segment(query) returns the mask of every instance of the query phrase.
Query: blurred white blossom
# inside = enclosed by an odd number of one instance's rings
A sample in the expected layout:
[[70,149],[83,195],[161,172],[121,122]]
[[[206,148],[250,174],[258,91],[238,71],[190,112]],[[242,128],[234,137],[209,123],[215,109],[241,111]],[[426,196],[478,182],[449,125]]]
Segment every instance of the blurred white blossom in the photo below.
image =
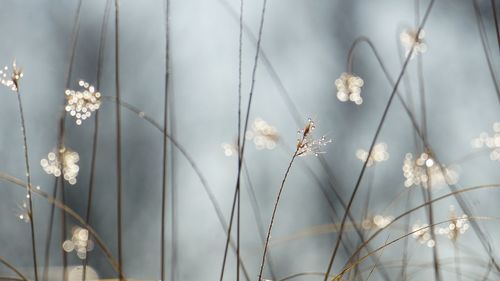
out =
[[65,93],[67,99],[67,103],[64,109],[71,114],[70,115],[76,118],[76,124],[81,125],[83,120],[84,120],[91,116],[91,113],[99,109],[101,103],[100,99],[101,95],[93,86],[86,82],[81,79],[78,84],[84,90],[78,91],[67,89]]
[[57,177],[61,176],[72,185],[76,184],[77,181],[76,178],[78,176],[79,168],[78,164],[79,159],[79,155],[78,153],[67,148],[61,148],[58,153],[56,152],[50,152],[46,159],[41,159],[40,163],[42,167],[47,174],[51,174]]
[[361,92],[361,88],[364,83],[361,78],[350,73],[342,73],[340,78],[336,79],[335,83],[337,90],[337,98],[342,102],[351,101],[358,105],[362,104],[363,100],[360,94]]

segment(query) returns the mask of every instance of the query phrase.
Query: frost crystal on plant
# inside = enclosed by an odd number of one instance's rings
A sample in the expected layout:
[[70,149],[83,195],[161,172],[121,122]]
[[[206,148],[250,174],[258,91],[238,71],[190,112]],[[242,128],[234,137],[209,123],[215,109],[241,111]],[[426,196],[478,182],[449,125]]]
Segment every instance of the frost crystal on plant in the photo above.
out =
[[0,69],[0,83],[5,86],[9,88],[13,91],[17,91],[18,90],[18,86],[19,80],[23,77],[23,73],[21,69],[18,69],[15,60],[12,65],[12,72],[9,73],[9,68],[10,67],[6,66],[2,69]]
[[374,147],[370,156],[368,156],[368,151],[366,151],[362,149],[358,149],[356,152],[356,157],[362,161],[367,162],[367,166],[369,167],[373,165],[377,162],[380,162],[385,161],[389,159],[389,154],[387,151],[387,144],[385,143],[379,143],[374,146]]
[[276,128],[268,124],[267,122],[260,118],[256,118],[253,123],[251,130],[246,131],[246,138],[253,140],[255,145],[258,150],[266,149],[271,150],[275,148],[277,143],[279,140],[279,136],[278,132]]
[[[422,153],[415,161],[412,154],[408,153],[405,157],[404,163],[402,168],[404,177],[406,178],[404,185],[408,187],[420,185],[426,188],[430,185],[433,186],[439,186],[447,183],[454,184],[458,182],[458,174],[454,169],[439,166],[431,156],[426,153]],[[441,172],[444,171],[445,175]]]
[[337,90],[337,98],[342,102],[351,101],[358,105],[362,104],[363,100],[360,94],[361,92],[361,88],[364,83],[361,78],[350,73],[342,73],[340,77],[335,82]]
[[304,129],[298,131],[299,136],[300,136],[297,142],[297,151],[296,156],[304,156],[312,154],[316,156],[322,153],[326,153],[321,149],[333,140],[328,139],[324,136],[318,139],[314,139],[312,135],[312,131],[316,128],[313,120],[309,119]]
[[100,107],[101,101],[100,102],[101,95],[93,86],[86,82],[81,79],[78,84],[84,91],[78,91],[67,89],[65,93],[67,99],[67,103],[64,109],[71,114],[70,115],[76,118],[76,124],[81,126],[82,121],[90,117],[92,112],[96,111]]
[[493,134],[491,137],[488,133],[484,132],[481,133],[478,138],[473,139],[471,143],[473,147],[477,148],[481,148],[486,146],[487,148],[491,149],[490,156],[491,161],[500,161],[500,122],[495,122],[493,125]]
[[72,185],[76,184],[77,180],[76,179],[77,175],[78,177],[79,167],[77,163],[79,160],[79,156],[77,152],[71,150],[66,148],[59,149],[59,155],[55,152],[49,152],[47,159],[41,159],[40,163],[42,167],[47,174],[51,174],[57,177],[63,175],[64,179]]
[[400,40],[404,47],[406,51],[405,57],[406,55],[407,57],[414,44],[414,50],[413,50],[411,58],[412,58],[418,53],[423,53],[427,50],[427,46],[424,40],[425,34],[424,30],[421,30],[417,37],[417,30],[411,29],[410,29],[403,31],[400,35]]
[[74,227],[72,232],[72,236],[71,240],[65,240],[62,245],[64,252],[70,252],[74,250],[76,251],[77,255],[80,259],[86,259],[87,253],[93,249],[93,244],[92,240],[89,240],[89,235],[88,230],[80,227]]

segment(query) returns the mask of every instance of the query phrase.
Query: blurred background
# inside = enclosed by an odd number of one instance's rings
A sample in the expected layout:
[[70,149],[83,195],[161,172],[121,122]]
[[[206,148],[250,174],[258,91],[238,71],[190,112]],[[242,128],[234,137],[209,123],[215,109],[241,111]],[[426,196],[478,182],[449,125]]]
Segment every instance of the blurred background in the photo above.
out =
[[[351,72],[363,79],[362,105],[338,101],[335,82],[346,69],[349,49],[358,36],[369,37],[394,81],[400,73],[404,51],[399,34],[415,28],[416,14],[421,19],[430,1],[404,1],[274,0],[267,3],[248,129],[258,117],[276,129],[279,139],[273,149],[258,149],[249,138],[244,153],[248,176],[242,174],[241,209],[241,255],[250,278],[256,280],[263,250],[262,231],[256,222],[256,212],[267,230],[276,196],[297,139],[297,132],[310,117],[316,121],[315,135],[332,139],[321,156],[299,157],[293,165],[279,206],[269,249],[272,273],[267,265],[263,277],[277,280],[299,272],[325,272],[338,234],[318,227],[340,222],[345,210],[331,188],[347,203],[363,165],[355,151],[369,148],[392,89],[367,43],[356,48]],[[472,147],[471,142],[483,132],[494,135],[494,122],[500,122],[499,100],[491,72],[499,72],[500,61],[492,1],[442,0],[435,2],[424,28],[427,50],[411,60],[399,89],[420,126],[423,117],[420,90],[424,89],[428,143],[439,160],[457,173],[457,189],[500,182],[499,161],[490,159],[491,147]],[[229,220],[238,168],[237,156],[227,156],[224,149],[235,142],[238,126],[238,98],[239,0],[171,0],[170,7],[170,96],[170,133],[188,152],[210,186],[225,219]],[[0,5],[0,65],[11,65],[14,58],[24,74],[20,88],[24,104],[32,182],[50,195],[53,191],[54,177],[45,173],[39,162],[57,147],[58,122],[63,106],[78,1],[23,1],[1,0]],[[126,278],[160,280],[160,235],[163,134],[136,114],[122,108],[123,267]],[[226,236],[204,188],[189,162],[176,148],[169,149],[167,209],[167,280],[214,280],[220,276]],[[122,100],[136,107],[162,125],[165,78],[165,4],[161,1],[121,1],[120,6],[120,83]],[[412,124],[397,97],[392,103],[377,142],[385,142],[388,159],[367,168],[350,212],[359,222],[377,215],[394,217],[424,202],[421,186],[406,187],[402,167],[407,152],[417,158],[423,152],[421,142],[416,140]],[[104,98],[100,108],[95,182],[90,223],[116,256],[116,166],[115,103]],[[30,225],[18,220],[19,205],[25,196],[25,190],[5,180],[0,181],[0,255],[33,279]],[[500,280],[498,270],[486,275],[490,259],[475,231],[470,228],[454,242],[441,234],[436,241],[443,280],[456,279],[456,268],[460,266],[462,279]],[[82,0],[70,89],[77,89],[80,78],[96,86],[99,46],[106,0]],[[79,127],[68,114],[65,124],[65,146],[79,153],[79,172],[76,185],[65,184],[65,203],[84,218],[87,205],[95,113]],[[23,149],[15,92],[3,86],[0,90],[0,171],[25,181]],[[401,261],[404,250],[408,252],[408,279],[433,278],[433,249],[412,236],[386,248],[378,256],[391,280],[400,280],[402,266],[390,262]],[[243,34],[242,99],[244,115],[248,100],[262,8],[262,1],[245,1],[243,19],[247,28]],[[462,194],[472,213],[466,213],[452,196],[433,205],[436,222],[450,218],[449,205],[454,205],[458,215],[498,217],[500,190],[484,189]],[[114,3],[110,7],[103,55],[102,78],[98,89],[103,96],[115,97]],[[43,197],[33,196],[38,262],[43,268],[51,206]],[[408,232],[406,227],[429,222],[424,208],[394,224],[370,243],[372,250]],[[56,209],[50,251],[50,266],[62,266],[62,242],[71,238],[71,227],[80,225],[68,216],[66,237],[62,237],[60,211]],[[360,239],[348,226],[331,274],[339,273]],[[496,259],[500,245],[498,221],[487,219],[478,222]],[[87,254],[89,263],[102,278],[117,277],[97,246]],[[236,280],[236,257],[230,250],[225,272],[226,280]],[[478,5],[486,37],[486,46],[491,62],[489,69],[473,3]],[[435,198],[451,192],[447,185],[435,185],[430,191]],[[67,254],[69,265],[79,266],[82,262],[73,251]],[[253,209],[250,187],[254,190],[259,209]],[[384,280],[383,274],[376,268],[371,280]],[[322,276],[300,276],[295,280],[319,280]],[[0,276],[13,276],[7,268],[0,267]],[[366,260],[359,268],[371,268],[373,260]],[[55,273],[50,279],[59,280]]]

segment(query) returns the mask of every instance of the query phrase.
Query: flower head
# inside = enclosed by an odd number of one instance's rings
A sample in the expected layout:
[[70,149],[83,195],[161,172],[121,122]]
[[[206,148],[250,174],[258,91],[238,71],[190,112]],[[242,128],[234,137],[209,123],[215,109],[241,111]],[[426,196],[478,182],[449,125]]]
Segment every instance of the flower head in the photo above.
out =
[[84,120],[91,116],[91,112],[93,112],[99,109],[101,103],[100,99],[101,95],[93,86],[86,82],[81,79],[78,84],[84,90],[78,91],[67,89],[65,93],[67,99],[67,103],[64,109],[71,114],[70,115],[76,118],[76,124],[81,125],[83,120]]
[[488,133],[484,132],[479,135],[479,137],[472,140],[472,146],[476,148],[480,148],[485,147],[491,149],[490,155],[490,159],[493,161],[500,161],[500,122],[495,122],[493,125],[493,135],[490,136]]
[[363,100],[360,94],[361,92],[361,88],[364,84],[363,80],[359,77],[351,73],[342,73],[340,77],[335,82],[337,90],[337,97],[341,102],[345,102],[349,100],[354,103],[358,105],[362,104]]
[[296,156],[304,156],[312,154],[316,156],[325,152],[321,149],[333,140],[328,139],[324,136],[318,139],[314,139],[312,135],[312,131],[316,128],[313,120],[309,119],[304,129],[298,131],[299,137],[297,144],[297,149]]
[[417,37],[417,30],[411,29],[407,29],[400,34],[400,40],[403,45],[405,48],[407,57],[410,52],[411,49],[414,45],[414,50],[413,50],[411,58],[413,58],[414,57],[416,53],[423,53],[427,50],[427,46],[424,40],[425,34],[424,29],[419,32]]
[[374,146],[371,155],[368,155],[368,151],[366,151],[362,149],[358,149],[356,152],[356,157],[361,160],[361,161],[366,162],[368,167],[372,166],[376,162],[380,162],[385,161],[389,159],[389,154],[387,151],[387,144],[385,143],[379,143]]
[[6,66],[2,69],[0,69],[0,83],[5,86],[9,88],[13,91],[17,91],[19,86],[19,80],[23,77],[23,73],[21,69],[17,68],[16,62],[14,61],[12,65],[12,71],[13,72],[9,73],[9,68],[10,67]]
[[268,124],[267,122],[260,118],[256,118],[253,123],[251,130],[246,131],[246,138],[253,140],[255,145],[258,150],[266,149],[271,150],[275,148],[277,143],[279,140],[279,136],[278,132],[276,128]]
[[40,163],[42,167],[47,174],[51,174],[57,177],[63,175],[64,179],[72,185],[76,184],[77,180],[76,179],[77,175],[78,177],[79,167],[77,163],[79,160],[79,155],[78,153],[64,147],[58,151],[60,153],[52,152],[49,153],[47,159],[41,159]]
[[64,252],[70,252],[74,250],[76,251],[77,255],[80,259],[86,259],[87,253],[93,249],[93,244],[92,240],[89,240],[89,235],[88,230],[80,227],[74,227],[72,231],[72,236],[71,240],[65,240],[62,245]]

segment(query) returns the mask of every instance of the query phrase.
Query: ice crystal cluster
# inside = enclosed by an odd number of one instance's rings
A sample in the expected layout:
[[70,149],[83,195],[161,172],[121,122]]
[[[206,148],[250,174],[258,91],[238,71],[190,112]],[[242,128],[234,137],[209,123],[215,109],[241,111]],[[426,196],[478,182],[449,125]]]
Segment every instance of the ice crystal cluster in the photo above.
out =
[[394,219],[392,216],[388,216],[376,215],[375,216],[368,218],[364,219],[362,223],[362,227],[366,230],[373,229],[378,229],[383,228],[390,224],[393,220]]
[[82,89],[82,91],[78,91],[67,89],[65,93],[67,99],[67,103],[64,109],[71,114],[70,115],[76,118],[76,124],[81,126],[82,121],[90,117],[92,112],[96,111],[100,107],[101,101],[100,102],[101,95],[93,86],[86,82],[81,80],[77,83]]
[[[402,169],[405,179],[404,185],[407,187],[416,186],[420,185],[426,188],[430,186],[439,186],[447,183],[454,184],[458,181],[458,173],[452,169],[439,166],[431,156],[426,153],[422,153],[417,159],[413,159],[413,155],[409,152],[405,157]],[[441,172],[444,171],[445,175]]]
[[493,125],[493,135],[490,136],[488,133],[484,132],[481,133],[478,138],[473,139],[471,143],[473,147],[478,148],[488,147],[491,150],[490,155],[490,159],[494,161],[500,161],[500,122],[495,122]]
[[367,166],[369,167],[373,165],[377,162],[380,162],[385,161],[389,159],[389,154],[387,151],[387,144],[385,143],[377,143],[373,148],[371,155],[367,155],[369,154],[369,152],[362,149],[358,149],[356,152],[356,157],[362,161],[367,162]]
[[361,78],[350,73],[342,73],[340,77],[335,82],[337,90],[337,98],[342,102],[350,101],[353,102],[357,105],[361,105],[363,101],[361,94],[361,88],[364,83]]
[[277,143],[279,140],[279,136],[278,132],[276,128],[268,124],[267,122],[260,118],[256,118],[253,123],[251,130],[246,131],[246,138],[252,140],[258,150],[267,149],[271,150],[275,148]]
[[71,240],[65,240],[62,245],[64,251],[69,253],[70,252],[75,251],[77,255],[80,259],[86,259],[87,253],[93,249],[93,242],[89,238],[89,234],[88,230],[80,227],[74,227],[72,232],[72,236]]
[[400,40],[404,47],[406,51],[406,55],[407,57],[410,52],[412,47],[414,46],[414,49],[412,53],[411,58],[412,58],[418,53],[423,53],[427,50],[427,46],[424,40],[425,34],[424,30],[421,30],[420,33],[417,34],[418,31],[413,29],[407,29],[400,34]]
[[299,156],[315,155],[316,156],[324,152],[322,148],[332,141],[324,136],[318,139],[313,139],[312,133],[315,129],[315,123],[309,118],[306,126],[302,129],[298,131],[299,137],[297,144],[297,151],[296,155]]
[[21,70],[17,68],[16,62],[13,62],[12,67],[12,72],[9,73],[9,68],[10,67],[6,66],[2,69],[0,69],[0,83],[5,86],[9,88],[13,91],[17,91],[18,89],[18,84],[19,80],[23,77],[23,74]]
[[64,179],[72,185],[76,184],[77,180],[76,179],[78,175],[79,169],[78,163],[79,159],[79,155],[78,153],[67,148],[63,148],[59,150],[59,155],[55,152],[50,152],[46,159],[41,159],[40,163],[45,172],[52,175],[58,177],[62,175]]

